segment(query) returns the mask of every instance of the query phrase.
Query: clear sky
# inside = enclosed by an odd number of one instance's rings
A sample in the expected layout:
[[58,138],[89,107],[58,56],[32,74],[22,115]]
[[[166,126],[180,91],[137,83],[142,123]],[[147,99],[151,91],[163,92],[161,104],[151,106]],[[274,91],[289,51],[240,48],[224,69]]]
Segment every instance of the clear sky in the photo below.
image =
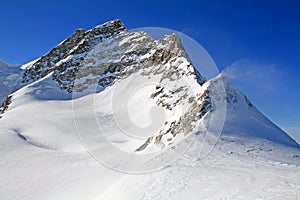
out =
[[121,19],[128,29],[143,27],[162,27],[176,30],[182,32],[198,41],[208,52],[216,63],[220,70],[224,70],[227,74],[264,114],[281,127],[291,133],[297,133],[300,137],[300,0],[270,1],[261,0],[253,1],[219,1],[161,0],[143,1],[132,0],[127,1],[112,0],[99,1],[53,0],[49,1],[33,0],[20,1],[14,0],[0,0],[0,59],[10,63],[23,64],[44,54],[79,28],[88,29],[112,19]]

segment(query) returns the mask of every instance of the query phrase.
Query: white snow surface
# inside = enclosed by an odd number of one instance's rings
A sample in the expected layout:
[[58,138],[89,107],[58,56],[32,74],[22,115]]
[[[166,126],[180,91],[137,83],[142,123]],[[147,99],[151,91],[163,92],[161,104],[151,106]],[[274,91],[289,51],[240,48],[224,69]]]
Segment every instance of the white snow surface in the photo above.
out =
[[[11,200],[54,200],[161,199],[198,199],[202,200],[255,199],[295,200],[300,197],[300,154],[299,145],[284,132],[259,112],[243,94],[220,75],[200,86],[192,72],[192,67],[187,58],[179,57],[169,62],[152,67],[156,70],[175,70],[182,72],[182,77],[174,77],[162,79],[162,74],[150,75],[142,75],[147,69],[139,70],[122,79],[115,80],[114,84],[100,89],[93,85],[85,91],[73,94],[60,90],[57,82],[52,79],[52,73],[41,79],[21,88],[12,94],[12,100],[0,121],[0,199]],[[150,134],[142,132],[134,137],[125,134],[121,127],[125,127],[129,130],[139,130],[149,125],[154,120],[163,121],[158,131],[166,131],[172,122],[180,120],[183,115],[189,112],[191,106],[187,98],[175,103],[176,96],[167,97],[173,89],[184,85],[188,86],[187,93],[188,97],[201,95],[207,90],[215,100],[214,106],[218,107],[222,99],[227,101],[225,124],[220,138],[213,134],[209,135],[207,127],[211,119],[217,119],[209,125],[218,127],[221,122],[213,111],[194,123],[196,127],[188,134],[179,133],[175,136],[169,133],[162,137],[160,146],[151,141],[145,149],[135,151],[146,142],[147,137],[156,136],[157,129]],[[137,127],[126,123],[118,125],[118,116],[114,116],[115,109],[122,109],[124,97],[127,91],[135,91],[128,102],[129,117]],[[161,93],[160,99],[150,98],[156,88],[149,83],[159,81],[168,88]],[[123,38],[117,45],[122,45],[140,35],[144,38],[144,34],[128,34],[128,38]],[[157,106],[156,99],[175,106],[168,109]],[[113,43],[91,53],[102,55],[103,48],[116,48]],[[226,96],[224,96],[219,86],[224,80]],[[169,162],[167,155],[172,155],[175,159]],[[146,169],[139,173],[133,173],[135,169]],[[143,83],[147,83],[146,87],[134,87]],[[134,60],[145,59],[147,56],[133,58]],[[134,159],[136,155],[144,156],[143,159]],[[104,63],[111,58],[99,58]],[[22,66],[27,69],[34,63]],[[182,146],[189,147],[181,151]],[[70,57],[59,62],[66,62]],[[165,116],[160,115],[163,109]],[[154,165],[156,170],[151,171]]]
[[[179,155],[177,161],[158,171],[144,174],[130,174],[119,172],[107,167],[94,159],[85,149],[81,143],[74,124],[72,104],[79,107],[73,109],[80,109],[81,115],[77,118],[84,122],[84,128],[87,134],[97,128],[94,122],[95,116],[91,109],[95,109],[99,116],[97,116],[111,133],[108,137],[113,143],[123,144],[122,148],[131,151],[141,143],[134,141],[126,141],[127,138],[120,137],[116,127],[107,116],[102,114],[111,112],[108,103],[111,97],[111,88],[96,94],[92,94],[73,100],[77,103],[65,99],[65,95],[58,89],[48,76],[41,80],[25,87],[14,93],[12,103],[1,120],[0,149],[1,154],[0,173],[0,199],[22,199],[27,200],[54,199],[71,200],[102,199],[279,199],[298,199],[300,187],[300,155],[299,148],[295,148],[265,140],[232,131],[233,128],[245,131],[257,131],[259,127],[252,129],[242,123],[226,121],[224,133],[218,143],[210,154],[204,158],[200,158],[201,145],[205,136],[201,132],[185,154]],[[258,118],[259,124],[267,124],[269,132],[276,128],[263,118]],[[87,103],[96,97],[96,107]],[[45,84],[49,87],[44,92],[38,87]],[[47,99],[47,93],[61,98]],[[123,160],[116,155],[112,154],[111,159]],[[95,140],[95,145],[101,145],[101,139]],[[228,113],[230,119],[235,115]],[[239,108],[246,112],[247,108]],[[253,110],[254,114],[259,111]]]

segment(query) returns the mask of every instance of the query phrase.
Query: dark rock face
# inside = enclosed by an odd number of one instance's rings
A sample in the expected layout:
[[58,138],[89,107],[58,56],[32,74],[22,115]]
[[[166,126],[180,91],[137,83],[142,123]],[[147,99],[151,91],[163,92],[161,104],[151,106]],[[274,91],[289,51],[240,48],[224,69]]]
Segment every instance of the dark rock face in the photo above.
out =
[[[4,114],[4,113],[8,108],[9,104],[11,103],[12,97],[13,96],[7,96],[6,98],[2,103],[2,105],[0,109],[0,114]],[[1,119],[1,115],[0,117]]]
[[[108,38],[126,29],[120,20],[109,22],[102,25],[96,27],[89,31],[85,31],[82,29],[77,30],[74,34],[60,44],[38,60],[29,68],[25,70],[23,77],[23,82],[32,82],[44,77],[50,73],[57,70],[60,72],[66,71],[67,67],[74,66],[79,66],[81,62],[71,62],[59,64],[58,62],[66,58],[71,55],[81,54],[87,52],[93,48],[93,46],[102,41],[103,39]],[[79,60],[83,60],[85,58],[81,57]]]
[[[213,110],[211,99],[209,95],[209,91],[205,90],[202,94],[196,95],[196,97],[188,97],[188,101],[191,105],[188,111],[182,115],[179,120],[171,121],[167,129],[163,129],[156,135],[154,140],[154,144],[161,148],[165,148],[166,144],[162,142],[162,138],[168,134],[173,135],[167,139],[167,142],[172,143],[172,139],[176,137],[177,134],[182,133],[186,135],[190,134],[196,127],[197,122],[205,115]],[[167,109],[171,109],[177,105],[182,100],[188,96],[186,93],[174,104],[172,105],[162,103],[160,96],[167,96],[163,92],[163,88],[157,88],[157,92],[151,95],[152,99],[157,97],[160,99],[156,104],[161,104],[162,107],[166,107]],[[153,135],[147,139],[143,145],[139,147],[136,151],[140,151],[146,148],[150,143],[153,139]],[[183,88],[180,88],[177,92],[182,91]]]
[[37,61],[29,68],[25,70],[23,77],[23,82],[32,82],[44,77],[45,76],[56,69],[55,64],[68,56],[73,48],[78,44],[85,34],[85,30],[77,30],[73,35],[56,47],[50,51],[50,52],[43,56]]

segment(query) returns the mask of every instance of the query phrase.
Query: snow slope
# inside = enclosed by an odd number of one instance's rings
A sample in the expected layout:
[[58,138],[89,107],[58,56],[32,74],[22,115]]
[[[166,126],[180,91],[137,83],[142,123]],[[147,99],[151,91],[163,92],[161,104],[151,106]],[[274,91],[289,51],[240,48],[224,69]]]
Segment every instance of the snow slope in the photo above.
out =
[[[149,199],[181,199],[185,197],[191,199],[295,199],[299,191],[300,181],[300,154],[299,149],[289,147],[265,140],[238,135],[223,135],[211,153],[206,157],[202,158],[201,147],[205,135],[199,134],[185,154],[178,156],[178,160],[165,168],[155,172],[135,175],[118,172],[98,162],[85,151],[81,144],[75,129],[72,112],[72,102],[68,100],[41,100],[33,98],[35,91],[31,85],[15,93],[13,103],[1,120],[1,166],[0,195],[1,199]],[[88,115],[80,115],[81,120],[85,120],[85,132],[93,132],[95,127],[94,116],[87,109],[94,109],[89,106],[80,106]],[[103,117],[106,128],[117,136],[119,135],[108,119]],[[78,99],[80,105],[90,105],[85,102],[94,95]],[[122,161],[118,154],[109,154],[113,160]],[[110,135],[112,141],[116,142],[121,138]],[[102,107],[101,111],[106,111]],[[98,139],[97,143],[102,143]],[[158,157],[158,161],[163,158]]]
[[[166,36],[162,41],[154,40],[143,32],[129,33],[119,21],[112,21],[85,32],[80,30],[49,53],[32,63],[25,65],[25,80],[30,84],[13,93],[11,101],[0,120],[0,199],[73,199],[257,199],[295,199],[299,196],[300,182],[300,156],[299,145],[285,133],[260,113],[242,93],[221,76],[208,81],[197,73],[176,36]],[[217,130],[225,124],[220,137]]]
[[[223,134],[237,135],[241,135],[249,137],[256,137],[266,139],[275,142],[295,147],[299,147],[299,144],[295,141],[286,133],[263,115],[250,101],[246,96],[228,81],[225,77],[221,76],[226,86],[226,94],[227,102],[226,119],[223,130]],[[221,80],[216,79],[217,82]]]

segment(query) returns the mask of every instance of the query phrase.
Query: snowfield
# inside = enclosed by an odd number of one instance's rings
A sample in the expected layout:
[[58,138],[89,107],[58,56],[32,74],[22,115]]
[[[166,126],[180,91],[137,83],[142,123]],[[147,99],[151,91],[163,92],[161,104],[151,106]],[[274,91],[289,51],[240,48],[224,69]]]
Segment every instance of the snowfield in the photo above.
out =
[[[206,81],[193,66],[176,36],[167,36],[161,41],[154,40],[142,32],[128,33],[118,20],[97,27],[87,32],[80,30],[48,54],[22,67],[26,70],[28,83],[12,94],[0,116],[0,200],[101,200],[162,199],[179,200],[183,199],[208,200],[294,200],[300,198],[300,151],[299,144],[257,110],[247,97],[221,75]],[[78,72],[76,77],[72,76],[73,72]],[[70,48],[70,52],[64,50]]]
[[[87,115],[81,115],[80,120],[85,120],[85,129],[87,133],[97,128],[93,122],[95,118],[94,113],[88,111],[95,108],[88,103],[88,99],[95,98],[93,94],[73,100],[47,100],[41,98],[38,87],[33,84],[21,89],[15,93],[10,107],[1,120],[0,150],[1,154],[0,189],[0,199],[28,199],[32,200],[49,199],[149,199],[248,199],[296,199],[300,189],[300,153],[299,148],[290,147],[266,140],[240,134],[231,131],[233,124],[228,125],[228,130],[224,129],[222,136],[215,147],[207,156],[203,157],[201,152],[202,142],[205,136],[200,132],[192,142],[186,153],[178,156],[178,160],[158,171],[144,174],[130,174],[119,172],[104,165],[89,154],[82,145],[77,132],[73,117],[72,104],[84,109]],[[111,119],[103,117],[101,121],[113,133],[118,130],[111,123]],[[55,85],[48,88],[55,97],[55,89],[64,99],[68,94],[62,95]],[[117,135],[110,135],[112,142],[117,143],[125,139]],[[128,145],[123,141],[124,148],[128,151],[132,151],[131,145],[137,145],[131,141]],[[111,158],[118,161],[123,160],[119,155],[110,154]],[[242,125],[235,125],[236,129],[250,130]],[[99,108],[103,113],[107,108],[98,103]],[[43,81],[49,81],[47,77],[35,85],[41,85]],[[101,97],[105,105],[107,100]],[[101,143],[100,137],[96,142]],[[158,160],[163,159],[158,156]]]

